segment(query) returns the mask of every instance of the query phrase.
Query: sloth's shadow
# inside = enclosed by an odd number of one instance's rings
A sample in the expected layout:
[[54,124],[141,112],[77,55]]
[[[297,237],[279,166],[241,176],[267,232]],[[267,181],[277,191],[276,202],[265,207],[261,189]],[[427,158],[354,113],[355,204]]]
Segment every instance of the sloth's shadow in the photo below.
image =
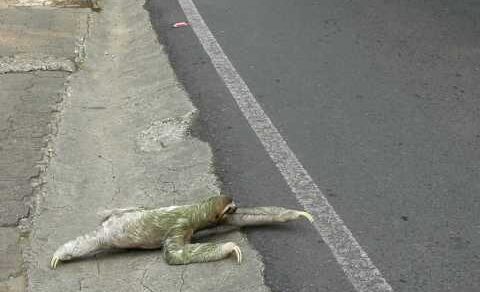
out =
[[247,235],[252,232],[272,231],[277,232],[285,232],[291,230],[295,230],[289,224],[274,223],[266,225],[250,226],[239,227],[226,225],[222,226],[222,225],[200,231],[194,234],[192,241],[193,242],[201,243],[206,242],[214,241],[225,235],[236,231],[240,231]]

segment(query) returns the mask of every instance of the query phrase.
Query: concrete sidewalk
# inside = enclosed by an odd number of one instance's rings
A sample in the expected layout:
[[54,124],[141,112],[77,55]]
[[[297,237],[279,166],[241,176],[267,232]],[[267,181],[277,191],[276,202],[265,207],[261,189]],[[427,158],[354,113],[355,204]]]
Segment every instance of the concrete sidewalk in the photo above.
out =
[[[99,14],[87,9],[61,9],[62,13],[75,13],[76,27],[64,32],[55,31],[55,36],[74,36],[74,46],[69,50],[69,40],[49,41],[44,43],[53,49],[37,54],[42,61],[52,54],[56,61],[74,61],[76,72],[70,75],[66,67],[37,66],[25,77],[47,82],[50,91],[22,85],[29,83],[11,72],[0,76],[2,89],[9,87],[13,101],[23,100],[22,91],[52,99],[51,111],[40,110],[48,121],[42,128],[42,143],[36,147],[35,157],[26,168],[33,171],[19,171],[28,174],[24,180],[30,184],[34,204],[30,217],[26,207],[11,219],[2,239],[12,239],[4,244],[18,252],[15,242],[22,238],[24,268],[9,271],[10,281],[22,281],[27,278],[27,291],[267,291],[262,278],[263,265],[257,253],[250,248],[244,236],[237,232],[211,237],[211,241],[236,241],[244,251],[244,262],[239,266],[232,260],[185,266],[169,266],[164,263],[161,251],[131,251],[99,256],[62,265],[57,270],[51,271],[48,266],[53,251],[66,241],[93,229],[99,222],[96,212],[106,208],[138,206],[162,206],[190,203],[218,193],[217,180],[211,168],[212,156],[209,145],[188,135],[189,127],[195,120],[195,110],[186,94],[177,81],[168,61],[152,30],[142,1],[131,0],[117,1],[103,2],[103,9]],[[21,13],[41,14],[60,10],[48,8],[30,10],[11,8]],[[18,51],[14,46],[3,60],[4,69]],[[33,167],[43,153],[44,158],[40,168]],[[11,227],[21,221],[21,233]],[[27,120],[38,126],[42,123],[20,117],[16,120]],[[34,100],[45,107],[48,101]],[[32,38],[42,36],[41,32],[32,34]],[[16,164],[19,160],[2,163]],[[21,270],[26,270],[26,277],[22,276]],[[0,94],[2,101],[8,97]],[[17,108],[28,107],[20,104]],[[38,71],[47,69],[53,72]],[[3,207],[3,194],[0,198]]]
[[55,132],[55,121],[65,90],[64,84],[68,74],[76,69],[76,63],[80,63],[82,58],[81,49],[90,9],[71,10],[67,11],[54,8],[35,10],[10,5],[19,5],[18,1],[0,1],[0,101],[1,105],[0,110],[0,291],[24,291],[26,282],[25,271],[20,244],[28,238],[28,224],[36,191],[38,191],[40,183],[39,178],[40,173],[47,165],[48,160],[46,156],[49,137]]

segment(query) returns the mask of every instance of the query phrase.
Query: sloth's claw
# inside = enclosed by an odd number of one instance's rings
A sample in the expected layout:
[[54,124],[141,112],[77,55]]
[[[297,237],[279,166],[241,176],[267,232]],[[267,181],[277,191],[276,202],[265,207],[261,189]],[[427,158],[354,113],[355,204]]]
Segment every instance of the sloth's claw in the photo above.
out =
[[237,246],[235,245],[233,249],[234,252],[237,260],[237,262],[239,265],[242,261],[242,254],[241,249]]
[[225,255],[227,256],[234,255],[236,259],[238,264],[240,264],[242,260],[242,254],[241,250],[236,243],[232,242],[228,242],[224,244],[223,244],[222,248]]
[[53,256],[51,260],[50,265],[52,269],[55,269],[60,261],[60,260],[57,256]]
[[305,218],[310,222],[312,223],[314,222],[314,218],[313,217],[310,213],[301,211],[299,215]]

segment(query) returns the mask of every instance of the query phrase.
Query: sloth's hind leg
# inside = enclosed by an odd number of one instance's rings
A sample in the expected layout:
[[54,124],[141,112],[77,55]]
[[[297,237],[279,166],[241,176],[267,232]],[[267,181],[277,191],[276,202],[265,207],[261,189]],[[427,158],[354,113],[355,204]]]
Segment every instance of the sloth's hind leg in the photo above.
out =
[[96,230],[87,234],[80,236],[73,240],[69,241],[57,249],[54,254],[51,260],[51,268],[55,269],[59,262],[63,261],[67,261],[76,258],[92,255],[109,246],[105,244],[103,237],[104,233],[102,227]]
[[228,225],[239,226],[247,226],[264,225],[276,223],[281,223],[303,218],[304,218],[312,222],[314,221],[312,215],[306,212],[302,211],[288,209],[280,207],[259,207],[255,208],[237,208],[236,212],[231,214],[227,214],[225,218],[223,223]]

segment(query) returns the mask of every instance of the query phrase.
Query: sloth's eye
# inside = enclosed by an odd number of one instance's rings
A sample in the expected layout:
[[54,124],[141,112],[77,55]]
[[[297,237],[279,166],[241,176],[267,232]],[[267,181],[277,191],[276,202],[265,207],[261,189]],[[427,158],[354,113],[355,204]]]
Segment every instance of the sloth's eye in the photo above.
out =
[[235,212],[236,211],[236,207],[234,206],[229,206],[226,211],[226,213],[230,214]]

